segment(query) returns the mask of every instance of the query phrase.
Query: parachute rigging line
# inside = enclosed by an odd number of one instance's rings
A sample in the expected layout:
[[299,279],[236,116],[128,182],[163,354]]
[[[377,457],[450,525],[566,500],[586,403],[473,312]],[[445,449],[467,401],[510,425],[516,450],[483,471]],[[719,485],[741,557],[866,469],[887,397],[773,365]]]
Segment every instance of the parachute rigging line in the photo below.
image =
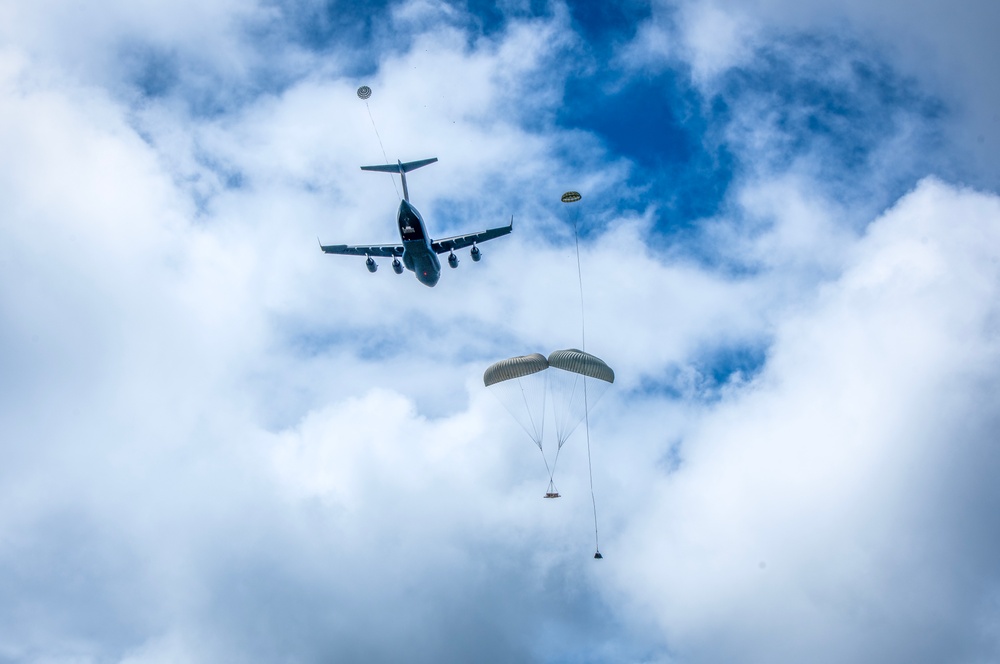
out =
[[[587,445],[588,469],[595,527],[595,559],[604,559],[599,549],[598,515],[596,505],[596,499],[593,480],[591,448],[589,429],[589,408],[587,392],[587,378],[583,377],[585,426]],[[585,332],[585,317],[584,294],[579,243],[578,215],[572,215],[574,227],[574,233],[581,307],[581,349],[586,353]],[[582,198],[581,194],[575,191],[568,191],[562,195],[561,201],[568,204],[578,202]],[[558,449],[556,459],[558,459]]]
[[[372,91],[370,87],[366,85],[362,85],[357,91],[358,98],[364,101],[366,108],[374,130],[384,157],[386,165],[390,165],[386,154],[382,140],[378,131],[367,100],[371,97]],[[401,199],[395,180],[389,172],[390,181],[392,181],[393,187],[397,197]]]
[[[555,463],[550,467],[546,458],[542,444],[542,436],[540,432],[536,445],[539,448],[546,470],[550,477],[550,482],[545,497],[548,498],[555,498],[560,496],[554,486],[554,482],[553,478],[555,469]],[[531,413],[528,396],[525,392],[524,387],[520,386],[521,396],[526,408],[533,429],[542,432],[544,429],[544,422],[545,408],[544,401],[541,415],[540,428],[536,427]],[[558,458],[558,451],[557,449],[556,462]]]
[[[539,431],[539,437],[535,444],[542,450],[542,435],[544,431],[544,423],[545,405],[543,400],[541,419],[537,426],[532,415],[528,396],[525,391],[524,386],[519,384],[520,391],[522,400],[525,405],[525,407],[533,431]],[[543,461],[545,458],[543,452]]]

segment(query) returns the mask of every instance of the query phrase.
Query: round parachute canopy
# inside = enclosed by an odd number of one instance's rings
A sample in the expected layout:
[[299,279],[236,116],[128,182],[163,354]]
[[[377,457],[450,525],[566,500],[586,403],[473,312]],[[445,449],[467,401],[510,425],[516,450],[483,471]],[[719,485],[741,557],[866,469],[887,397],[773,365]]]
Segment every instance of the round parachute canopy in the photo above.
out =
[[556,428],[558,447],[562,446],[587,415],[589,410],[600,400],[614,381],[614,372],[603,360],[591,354],[575,349],[553,351],[548,360],[550,368],[548,379]]
[[500,382],[528,376],[547,369],[549,365],[545,357],[537,352],[529,355],[514,357],[496,362],[487,369],[484,374],[484,383],[486,387],[490,387]]
[[537,352],[529,355],[514,357],[496,362],[484,372],[484,383],[518,422],[537,446],[542,449],[546,395],[546,379],[548,363],[545,357]]
[[570,203],[579,201],[582,197],[580,193],[575,191],[569,191],[564,193],[561,197],[561,201],[564,203]]
[[357,91],[357,96],[363,100],[367,100],[371,96],[372,92],[371,87],[364,85],[359,87]]
[[614,383],[614,372],[604,361],[594,355],[575,349],[567,349],[552,352],[548,359],[549,366],[611,383]]

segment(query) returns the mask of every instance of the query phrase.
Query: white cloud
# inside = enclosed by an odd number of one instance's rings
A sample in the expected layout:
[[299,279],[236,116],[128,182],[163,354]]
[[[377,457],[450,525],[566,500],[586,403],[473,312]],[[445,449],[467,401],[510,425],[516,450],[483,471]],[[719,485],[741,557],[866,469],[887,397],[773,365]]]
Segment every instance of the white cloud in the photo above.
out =
[[680,6],[678,22],[685,47],[685,59],[691,63],[693,77],[696,83],[706,84],[722,72],[752,57],[755,32],[754,21],[748,15],[733,7],[722,8],[710,3],[689,2]]
[[[647,43],[647,32],[676,24],[676,32],[667,32],[687,49],[678,57],[691,65],[694,81],[707,90],[713,90],[719,75],[735,67],[750,67],[759,55],[758,48],[790,35],[834,35],[863,44],[944,101],[948,116],[947,129],[955,174],[992,189],[1000,186],[1000,162],[997,158],[1000,126],[996,109],[1000,103],[1000,87],[992,64],[1000,58],[1000,47],[990,27],[1000,22],[1000,7],[994,2],[979,0],[958,5],[940,0],[922,0],[918,2],[789,2],[785,0],[760,0],[753,2],[722,0],[699,0],[660,3],[649,21],[639,30],[637,43]],[[630,60],[638,63],[645,59],[640,50],[630,54]],[[652,53],[661,50],[654,44]]]
[[[2,306],[4,321],[4,509],[0,517],[0,563],[8,580],[0,610],[11,630],[0,639],[3,656],[135,661],[248,659],[296,651],[309,660],[330,651],[366,653],[368,660],[397,660],[403,643],[414,662],[481,650],[500,661],[530,657],[537,637],[531,616],[560,611],[547,625],[574,625],[576,609],[561,595],[543,607],[535,597],[570,553],[564,542],[567,507],[538,518],[542,473],[531,449],[508,425],[486,427],[503,415],[481,388],[469,394],[468,380],[482,369],[438,356],[436,331],[449,331],[460,345],[489,346],[461,331],[462,321],[480,322],[481,284],[502,282],[504,248],[486,249],[484,264],[454,273],[434,292],[395,274],[369,276],[359,263],[334,261],[314,248],[316,230],[372,241],[381,227],[391,242],[393,207],[383,180],[358,172],[357,146],[367,120],[350,84],[305,82],[276,97],[265,97],[235,117],[194,120],[168,100],[132,112],[120,99],[15,54],[5,59],[2,146],[9,158],[0,176],[5,201]],[[452,159],[480,170],[473,183],[504,164],[473,158],[478,145],[489,144],[511,164],[546,143],[483,116],[498,88],[517,67],[531,67],[529,53],[485,46],[484,55],[465,61],[444,47],[436,60],[416,50],[413,58],[446,82],[451,63],[467,65],[470,83],[483,72],[485,83],[458,101],[473,111],[457,132],[471,139]],[[386,330],[413,341],[403,356],[358,358],[352,352],[366,330]],[[53,549],[73,547],[60,566],[80,581],[54,592]],[[404,125],[395,135],[418,146],[446,129],[436,120],[417,132]],[[449,188],[430,176],[413,181],[424,208]],[[297,334],[340,335],[341,343],[320,341],[312,363]],[[499,208],[496,219],[474,219],[472,228],[504,221],[510,209]],[[357,121],[330,129],[329,113]],[[64,612],[27,609],[44,606],[54,596]],[[501,179],[495,199],[510,199],[507,181]],[[439,416],[429,422],[408,395]],[[464,625],[461,637],[440,628],[447,623]],[[427,333],[406,323],[426,321]]]
[[127,50],[139,46],[161,50],[168,55],[182,55],[202,62],[209,66],[227,69],[233,75],[243,74],[247,59],[253,59],[253,52],[240,44],[240,31],[245,25],[266,20],[270,13],[251,4],[226,0],[207,2],[184,0],[180,2],[145,2],[141,4],[113,1],[94,6],[72,0],[43,0],[27,4],[17,3],[9,5],[8,18],[0,29],[4,43],[18,45],[29,57],[42,63],[61,67],[75,76],[110,86],[121,86],[119,78],[128,64]]
[[[64,32],[41,13],[18,8],[0,67],[0,196],[5,202],[0,249],[0,422],[0,625],[0,658],[138,662],[302,659],[553,661],[568,652],[601,653],[608,660],[649,660],[670,651],[683,661],[803,661],[820,650],[838,661],[887,661],[932,652],[939,659],[986,658],[998,648],[990,629],[996,594],[992,432],[1000,210],[996,198],[928,179],[860,235],[806,167],[779,173],[763,168],[738,183],[727,207],[698,239],[712,258],[754,268],[735,275],[694,261],[681,243],[654,250],[646,245],[657,201],[643,214],[606,212],[608,230],[581,244],[589,347],[617,368],[619,382],[595,413],[591,429],[605,561],[594,562],[585,441],[577,433],[559,461],[560,501],[541,500],[546,480],[538,452],[479,383],[485,365],[502,356],[576,345],[580,333],[575,257],[558,193],[582,181],[581,214],[592,214],[602,198],[627,194],[628,163],[608,162],[594,137],[546,125],[562,97],[559,55],[574,47],[566,16],[513,23],[506,32],[470,43],[447,9],[424,3],[401,7],[397,19],[449,24],[383,59],[369,81],[326,68],[217,117],[194,117],[169,95],[135,104],[81,59],[82,76],[53,43]],[[385,268],[370,276],[360,262],[321,255],[314,241],[391,242],[396,199],[386,180],[357,169],[382,157],[355,88],[364,82],[376,89],[371,106],[391,159],[440,156],[440,163],[412,175],[411,190],[435,233],[470,230],[516,218],[515,234],[486,246],[482,264],[467,259],[432,291]],[[246,16],[245,9],[210,3],[188,19],[112,8],[110,25],[82,30],[79,43],[110,53],[119,32],[182,49],[215,49],[239,71],[249,58],[229,31]],[[762,373],[717,380],[699,374],[702,354],[745,346],[768,349]],[[705,76],[738,56],[704,46]],[[712,10],[701,25],[735,30],[734,19]]]
[[632,521],[620,544],[624,558],[615,581],[631,591],[637,605],[653,611],[673,648],[684,661],[716,661],[735,657],[745,661],[879,661],[885,658],[979,660],[996,647],[995,638],[980,627],[996,618],[991,603],[997,573],[986,552],[996,542],[990,514],[977,508],[998,501],[991,479],[998,461],[991,432],[1000,412],[984,395],[997,386],[1000,200],[927,180],[875,223],[853,250],[845,274],[818,292],[814,305],[780,323],[765,372],[737,395],[706,415],[682,443],[683,469],[658,484],[648,499],[652,506]]

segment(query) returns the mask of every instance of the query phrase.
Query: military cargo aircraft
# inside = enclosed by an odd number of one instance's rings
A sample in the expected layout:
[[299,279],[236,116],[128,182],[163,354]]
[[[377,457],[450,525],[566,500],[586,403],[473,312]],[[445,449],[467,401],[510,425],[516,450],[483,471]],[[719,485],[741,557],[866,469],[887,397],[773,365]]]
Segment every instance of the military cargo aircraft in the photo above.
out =
[[459,261],[453,250],[472,246],[470,254],[474,262],[480,261],[483,255],[477,244],[508,234],[512,231],[513,221],[507,226],[436,240],[431,239],[427,233],[424,221],[418,210],[409,202],[406,173],[437,161],[437,157],[409,162],[397,161],[396,165],[361,166],[362,170],[400,174],[402,182],[403,196],[398,209],[397,220],[401,244],[361,245],[320,245],[323,252],[331,254],[366,256],[366,268],[373,273],[378,269],[374,257],[391,257],[393,271],[400,275],[404,268],[414,272],[418,281],[429,287],[435,286],[440,279],[441,265],[437,255],[448,252],[448,264],[453,268],[457,268]]

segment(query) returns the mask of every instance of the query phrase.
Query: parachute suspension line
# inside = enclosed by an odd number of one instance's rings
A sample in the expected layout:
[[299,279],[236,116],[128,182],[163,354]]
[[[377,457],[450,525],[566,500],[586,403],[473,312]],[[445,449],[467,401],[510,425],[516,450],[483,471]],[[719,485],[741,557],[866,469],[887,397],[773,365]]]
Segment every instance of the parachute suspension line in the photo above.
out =
[[578,279],[580,295],[581,309],[581,350],[586,352],[584,292],[583,287],[579,242],[578,221],[575,214],[573,218],[574,225],[574,229],[576,256],[578,272]]
[[[390,165],[386,154],[383,143],[372,115],[368,101],[372,93],[371,89],[366,84],[358,88],[357,94],[360,99],[364,101],[368,114],[385,160],[386,165]],[[390,180],[392,181],[393,187],[397,197],[401,199],[399,192],[394,179],[391,173],[389,173]]]
[[[367,110],[383,154],[387,166],[389,163],[381,138],[376,126],[367,101],[365,101],[366,108]],[[396,194],[397,198],[401,198],[394,178],[390,172],[389,176]]]
[[544,451],[541,447],[539,447],[540,451],[546,471],[550,478],[550,484],[549,482],[550,492],[553,485],[554,479],[554,466],[550,468],[550,467],[545,456]]
[[[378,141],[384,158],[387,165],[389,165],[389,161],[386,154],[383,143],[372,115],[367,99],[365,105]],[[390,175],[392,181],[395,190],[395,180]],[[398,195],[398,189],[397,191],[397,197]]]
[[[604,557],[600,554],[599,547],[598,518],[597,513],[595,492],[594,491],[591,454],[591,449],[589,431],[589,409],[585,409],[585,427],[587,444],[588,468],[595,526],[595,558],[599,559]],[[587,381],[584,377],[584,398],[587,399]]]
[[[588,463],[588,470],[595,526],[595,559],[603,559],[599,549],[599,541],[598,518],[593,480],[591,446],[589,431],[589,407],[587,391],[587,380],[585,376],[583,380],[584,394],[584,408]],[[583,287],[579,240],[578,215],[572,215],[573,220],[581,309],[581,350],[586,351],[584,291]],[[577,202],[583,197],[577,192],[572,191],[564,193],[561,199],[564,203]]]
[[[546,471],[550,478],[549,485],[546,494],[547,497],[553,497],[558,494],[554,486],[554,479],[555,463],[558,458],[558,449],[553,465],[550,467],[544,452],[542,441],[543,437],[542,431],[539,431],[539,437],[536,444],[540,451]],[[519,380],[519,385],[522,398],[526,405],[528,404],[528,396]],[[544,427],[545,403],[543,399],[543,405],[541,417],[543,429]],[[535,429],[533,419],[530,414],[530,407],[528,408],[529,416],[529,422],[531,422],[533,430]]]
[[[542,451],[542,438],[544,430],[544,423],[545,405],[543,400],[541,419],[541,430],[537,427],[531,412],[529,401],[523,385],[518,379],[518,387],[523,401],[526,407],[526,411],[528,414],[528,421],[532,428],[532,437],[537,433],[539,439],[534,442]],[[544,452],[543,457],[544,460]]]

